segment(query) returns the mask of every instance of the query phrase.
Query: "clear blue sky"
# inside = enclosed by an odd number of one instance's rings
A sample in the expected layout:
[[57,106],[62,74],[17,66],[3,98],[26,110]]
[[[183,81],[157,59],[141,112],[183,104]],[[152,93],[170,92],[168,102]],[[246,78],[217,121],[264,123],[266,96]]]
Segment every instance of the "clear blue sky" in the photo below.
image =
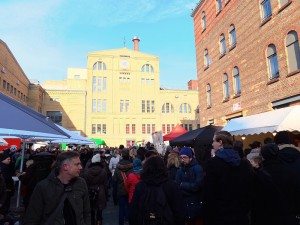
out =
[[196,78],[196,68],[193,23],[193,19],[190,15],[191,11],[199,0],[0,0],[0,38],[5,41],[19,62],[21,66],[29,78],[38,80],[42,82],[49,79],[65,79],[68,67],[86,67],[87,52],[93,51],[119,48],[123,47],[123,41],[125,36],[127,48],[132,48],[131,38],[136,35],[141,39],[140,48],[142,52],[153,54],[160,58],[160,68],[161,86],[171,88],[186,88],[188,80]]

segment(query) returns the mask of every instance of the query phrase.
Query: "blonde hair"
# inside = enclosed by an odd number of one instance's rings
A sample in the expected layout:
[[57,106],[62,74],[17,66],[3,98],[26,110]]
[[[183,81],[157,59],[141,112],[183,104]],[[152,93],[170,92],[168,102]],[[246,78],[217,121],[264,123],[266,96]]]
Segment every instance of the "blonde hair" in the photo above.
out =
[[173,165],[178,168],[179,168],[180,164],[180,161],[177,153],[171,153],[168,155],[167,164],[167,168],[169,168]]

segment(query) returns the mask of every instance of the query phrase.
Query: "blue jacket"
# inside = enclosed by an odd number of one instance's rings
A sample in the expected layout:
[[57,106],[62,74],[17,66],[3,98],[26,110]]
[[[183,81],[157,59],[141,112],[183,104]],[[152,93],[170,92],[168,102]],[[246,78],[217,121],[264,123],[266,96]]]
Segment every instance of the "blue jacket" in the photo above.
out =
[[177,171],[176,178],[176,182],[179,186],[184,198],[188,198],[191,197],[195,199],[197,199],[200,197],[200,193],[202,184],[203,176],[203,170],[199,163],[194,158],[188,165],[184,166],[183,166]]

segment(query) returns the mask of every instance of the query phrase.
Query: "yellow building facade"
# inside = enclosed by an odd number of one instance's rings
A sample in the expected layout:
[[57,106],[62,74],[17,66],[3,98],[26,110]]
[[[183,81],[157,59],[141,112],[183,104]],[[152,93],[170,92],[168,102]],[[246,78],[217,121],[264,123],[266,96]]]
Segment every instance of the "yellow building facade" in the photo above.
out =
[[134,44],[134,49],[123,48],[111,50],[99,51],[89,53],[87,59],[87,68],[83,69],[75,68],[69,68],[67,79],[60,81],[47,81],[42,85],[46,92],[44,103],[44,113],[56,122],[60,123],[68,129],[80,131],[87,136],[93,138],[103,138],[108,146],[116,146],[123,144],[128,146],[138,142],[151,140],[151,134],[156,131],[161,131],[166,134],[170,132],[175,125],[180,124],[189,130],[199,128],[198,108],[198,90],[167,90],[160,88],[159,58],[156,56],[140,52],[138,46],[139,40],[136,36],[133,40]]

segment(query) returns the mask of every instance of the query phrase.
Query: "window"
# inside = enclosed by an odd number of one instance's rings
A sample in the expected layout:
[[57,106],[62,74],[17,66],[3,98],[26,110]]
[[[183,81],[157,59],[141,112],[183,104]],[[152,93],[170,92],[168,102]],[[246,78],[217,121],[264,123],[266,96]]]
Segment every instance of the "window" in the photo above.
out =
[[165,134],[166,132],[166,125],[164,124],[162,124],[162,133]]
[[155,131],[155,124],[152,124],[152,133],[156,132]]
[[135,134],[136,132],[136,125],[134,124],[132,124],[132,134]]
[[106,134],[107,132],[106,124],[92,124],[92,134]]
[[154,72],[153,66],[149,64],[146,64],[142,66],[141,72],[151,73],[155,73]]
[[182,113],[191,113],[191,108],[189,104],[188,103],[184,103],[180,105],[180,109],[179,112]]
[[165,103],[162,107],[162,113],[174,113],[174,108],[172,104],[170,103]]
[[74,79],[80,79],[80,75],[74,75]]
[[7,81],[3,80],[3,89],[6,89],[6,82]]
[[130,132],[130,124],[126,124],[126,134],[129,134]]
[[269,71],[269,78],[272,79],[277,78],[279,75],[278,63],[276,49],[275,45],[271,44],[270,46],[269,44],[267,51],[267,55]]
[[240,78],[239,71],[238,67],[234,67],[233,72],[234,88],[234,94],[237,95],[241,93],[241,83]]
[[206,29],[206,15],[204,11],[202,13],[201,23],[203,31],[204,30]]
[[153,100],[142,100],[142,112],[145,113],[153,113],[155,110],[155,101]]
[[206,48],[204,51],[204,64],[205,68],[208,68],[209,67],[211,63],[208,51]]
[[95,92],[99,92],[106,91],[107,87],[107,78],[105,77],[99,77],[93,76],[92,81],[92,91]]
[[92,112],[96,112],[97,110],[97,100],[96,99],[92,99]]
[[58,124],[61,125],[62,121],[62,112],[58,111],[47,111],[46,114],[46,116],[50,118],[53,122]]
[[207,107],[211,107],[212,104],[211,99],[211,88],[210,84],[207,84],[206,91],[207,105]]
[[221,34],[220,37],[220,54],[223,55],[226,53],[226,42],[224,34]]
[[270,0],[262,0],[260,4],[261,4],[262,15],[262,19],[264,20],[270,17],[272,14],[271,4]]
[[146,125],[144,124],[142,124],[142,134],[145,134],[146,132]]
[[223,76],[223,99],[225,100],[229,98],[229,86],[228,75],[225,73]]
[[222,0],[216,0],[216,7],[217,13],[221,11],[222,9]]
[[171,128],[170,124],[167,124],[167,133],[170,133],[171,129]]
[[193,124],[188,124],[188,131],[189,131],[193,130],[192,125]]
[[147,134],[151,134],[151,124],[147,124]]
[[92,134],[96,134],[96,124],[92,124]]
[[101,61],[97,61],[93,66],[93,70],[106,70],[106,64],[105,63]]
[[129,108],[129,100],[120,100],[120,112],[128,112]]
[[290,31],[287,36],[286,41],[287,54],[288,68],[288,72],[290,73],[296,71],[300,69],[300,51],[299,44],[298,35],[296,31]]
[[230,46],[235,46],[236,44],[236,33],[235,26],[233,25],[231,25],[229,31],[229,36]]
[[92,112],[106,112],[106,99],[92,99]]

